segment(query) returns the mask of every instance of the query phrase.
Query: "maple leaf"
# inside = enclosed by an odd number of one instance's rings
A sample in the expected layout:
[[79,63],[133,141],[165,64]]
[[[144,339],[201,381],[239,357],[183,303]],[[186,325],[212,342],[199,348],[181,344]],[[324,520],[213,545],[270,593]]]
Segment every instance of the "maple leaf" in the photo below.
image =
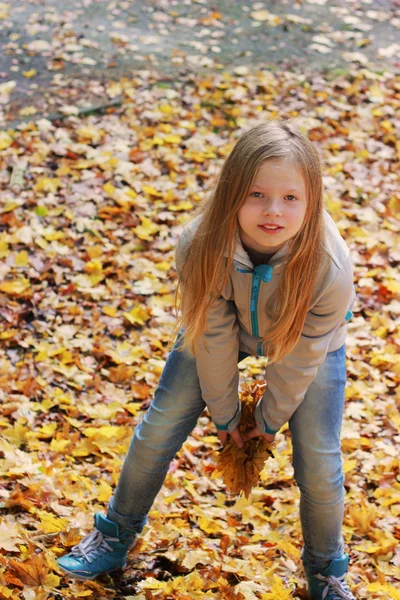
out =
[[12,559],[9,560],[9,567],[13,574],[18,577],[19,580],[26,585],[33,587],[44,586],[46,583],[46,579],[49,572],[49,568],[46,560],[44,554],[33,554],[27,561],[22,562]]
[[19,544],[24,543],[24,539],[21,535],[17,523],[10,522],[3,519],[0,523],[0,548],[9,551],[16,552],[20,549],[16,545]]

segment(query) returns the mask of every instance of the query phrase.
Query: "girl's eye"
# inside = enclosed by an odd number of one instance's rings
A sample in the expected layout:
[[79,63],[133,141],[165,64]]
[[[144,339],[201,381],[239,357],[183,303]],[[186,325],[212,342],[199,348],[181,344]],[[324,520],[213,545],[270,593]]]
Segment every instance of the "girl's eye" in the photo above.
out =
[[[254,196],[254,194],[258,194],[261,195],[256,197],[258,197],[262,196],[262,193],[260,192],[253,192],[250,195],[250,196]],[[293,199],[294,200],[296,200],[296,197],[292,195],[288,195],[285,197],[289,198],[289,197]]]

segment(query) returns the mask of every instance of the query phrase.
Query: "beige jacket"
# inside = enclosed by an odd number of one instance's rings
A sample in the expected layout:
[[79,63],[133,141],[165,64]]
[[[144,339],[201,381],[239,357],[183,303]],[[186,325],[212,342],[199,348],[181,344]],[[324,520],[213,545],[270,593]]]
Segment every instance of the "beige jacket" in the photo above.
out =
[[[217,429],[231,431],[240,423],[241,405],[238,394],[239,372],[237,367],[239,350],[255,355],[267,355],[262,346],[262,333],[268,329],[270,324],[263,308],[278,285],[283,259],[288,250],[288,242],[272,256],[268,264],[254,267],[238,236],[236,248],[229,278],[218,300],[213,303],[208,312],[205,338],[209,354],[200,338],[196,357],[199,380],[203,398]],[[260,431],[267,433],[276,433],[290,418],[304,398],[308,388],[316,376],[318,368],[324,361],[327,353],[337,350],[345,343],[348,321],[353,314],[351,310],[356,296],[353,280],[353,267],[350,251],[329,213],[324,209],[324,256],[301,336],[293,350],[279,362],[267,365],[265,370],[266,390],[255,410],[255,418]],[[176,250],[176,265],[179,276],[191,240],[202,216],[201,214],[185,226],[179,238]]]

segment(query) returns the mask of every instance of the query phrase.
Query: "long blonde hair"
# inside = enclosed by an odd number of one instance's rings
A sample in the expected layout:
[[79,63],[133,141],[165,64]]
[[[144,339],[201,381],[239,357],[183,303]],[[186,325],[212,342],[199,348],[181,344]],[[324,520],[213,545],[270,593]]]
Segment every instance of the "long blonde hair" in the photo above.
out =
[[[291,119],[271,119],[250,129],[240,137],[229,156],[225,160],[220,171],[210,198],[203,201],[195,211],[194,218],[203,215],[187,250],[175,294],[175,310],[181,314],[171,335],[170,348],[178,331],[185,328],[179,349],[196,354],[198,340],[205,332],[207,309],[220,295],[229,278],[239,228],[237,215],[248,194],[251,184],[262,162],[271,159],[288,159],[299,169],[305,181],[307,197],[306,213],[300,230],[290,241],[289,250],[285,257],[276,293],[265,310],[271,321],[272,325],[268,331],[262,332],[270,363],[280,361],[295,346],[301,334],[321,263],[323,248],[323,193],[322,170],[317,151],[309,139],[297,127]],[[228,257],[223,255],[228,248]]]

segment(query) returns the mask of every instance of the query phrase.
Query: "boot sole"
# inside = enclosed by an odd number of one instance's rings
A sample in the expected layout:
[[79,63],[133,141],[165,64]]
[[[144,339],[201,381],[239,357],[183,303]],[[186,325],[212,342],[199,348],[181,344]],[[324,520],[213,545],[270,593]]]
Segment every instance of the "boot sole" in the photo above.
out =
[[76,574],[75,572],[66,570],[65,568],[59,565],[58,564],[58,568],[72,579],[77,579],[83,581],[91,581],[102,575],[106,573],[110,574],[124,568],[126,566],[126,562],[122,567],[117,567],[117,568],[106,571],[89,576],[86,577],[82,575]]

